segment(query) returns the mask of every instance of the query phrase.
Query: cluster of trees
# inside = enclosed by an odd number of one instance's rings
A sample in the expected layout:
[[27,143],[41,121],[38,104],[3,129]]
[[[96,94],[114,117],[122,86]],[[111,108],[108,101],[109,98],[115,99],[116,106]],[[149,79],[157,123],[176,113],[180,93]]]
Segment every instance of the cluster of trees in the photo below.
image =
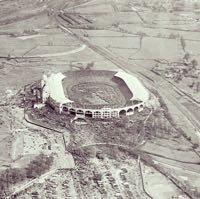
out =
[[173,33],[169,34],[168,38],[171,39],[176,39],[180,37],[180,35],[178,34]]
[[43,154],[40,154],[35,160],[31,161],[25,170],[26,170],[26,177],[29,178],[35,178],[39,176],[45,172],[45,171],[49,170],[53,162],[53,157],[51,156],[47,156]]
[[156,2],[151,8],[152,8],[152,11],[157,12],[166,12],[167,10],[168,9],[164,7],[166,6],[160,5],[159,6]]
[[24,168],[9,168],[0,172],[0,195],[5,193],[3,192],[10,189],[8,188],[12,185],[24,180],[28,178],[34,178],[38,177],[50,168],[53,162],[53,157],[51,156],[47,156],[43,154],[41,154],[39,155]]
[[14,184],[25,179],[26,175],[26,174],[23,170],[16,168],[9,168],[5,170],[0,173],[0,189],[1,191],[6,190],[8,189],[10,185]]
[[123,33],[132,34],[134,34],[132,31],[119,27],[119,31]]
[[191,69],[196,69],[198,65],[198,61],[196,59],[192,59],[191,61],[191,55],[187,52],[186,52],[183,58],[184,62],[185,60],[185,65],[187,65],[191,67]]
[[29,35],[38,34],[38,32],[36,30],[32,29],[26,29],[23,31],[23,35]]
[[124,118],[120,118],[120,119],[115,121],[115,126],[118,128],[125,128],[126,127],[127,119],[125,116]]
[[[182,128],[178,127],[171,115],[167,106],[163,98],[162,97],[156,90],[152,89],[151,88],[151,92],[158,97],[160,105],[161,109],[162,108],[164,116],[172,126],[177,132],[179,134],[186,138],[187,140],[191,142],[191,137],[188,136]],[[199,147],[200,146],[194,143],[193,144],[193,149],[195,149]]]
[[196,59],[191,59],[191,55],[190,54],[186,52],[183,58],[184,61],[186,66],[188,67],[184,72],[184,76],[188,76],[193,78],[194,80],[193,79],[192,83],[188,84],[188,88],[189,87],[195,91],[198,92],[200,91],[200,83],[199,79],[200,75],[198,71],[197,71],[199,63],[198,62]]
[[182,36],[180,38],[180,42],[183,50],[185,53],[186,44],[185,40]]
[[160,94],[159,94],[157,90],[151,89],[151,92],[158,97],[158,102],[159,100],[160,107],[163,111],[164,116],[175,129],[177,126],[171,115],[167,106],[164,100]]
[[179,138],[180,136],[180,135],[171,124],[170,125],[168,121],[163,115],[163,111],[159,110],[155,110],[157,111],[151,115],[149,119],[146,123],[145,128],[146,137],[149,139],[156,137],[156,138],[160,138],[169,139],[170,137],[173,138]]

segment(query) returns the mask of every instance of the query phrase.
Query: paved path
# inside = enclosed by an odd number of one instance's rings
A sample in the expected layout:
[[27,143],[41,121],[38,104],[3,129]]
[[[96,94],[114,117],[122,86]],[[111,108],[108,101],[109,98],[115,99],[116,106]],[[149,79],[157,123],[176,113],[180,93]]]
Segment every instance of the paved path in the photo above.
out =
[[23,56],[26,58],[30,58],[43,57],[53,57],[62,56],[66,55],[73,54],[83,51],[86,47],[86,45],[82,45],[82,46],[76,49],[70,51],[57,53],[42,54],[34,55]]

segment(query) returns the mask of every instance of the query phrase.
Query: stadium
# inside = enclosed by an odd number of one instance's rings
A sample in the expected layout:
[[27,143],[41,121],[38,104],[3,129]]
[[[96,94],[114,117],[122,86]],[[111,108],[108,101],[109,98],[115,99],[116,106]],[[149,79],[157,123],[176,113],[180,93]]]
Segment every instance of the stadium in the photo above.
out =
[[53,73],[47,77],[46,75],[43,75],[43,78],[41,82],[42,92],[42,99],[43,103],[50,105],[53,109],[61,114],[71,114],[78,118],[98,118],[102,119],[111,118],[116,118],[131,115],[135,113],[143,110],[147,103],[149,99],[149,92],[137,78],[123,71],[90,70],[79,70],[75,71],[71,71],[64,73]]

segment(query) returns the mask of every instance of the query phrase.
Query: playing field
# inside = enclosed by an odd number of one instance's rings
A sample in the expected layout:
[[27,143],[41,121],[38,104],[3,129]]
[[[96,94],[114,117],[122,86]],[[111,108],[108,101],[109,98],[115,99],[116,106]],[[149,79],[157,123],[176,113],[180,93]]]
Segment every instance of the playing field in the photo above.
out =
[[115,108],[124,106],[131,97],[130,91],[124,82],[118,78],[114,77],[115,72],[111,71],[95,70],[86,70],[84,71],[77,71],[69,72],[64,75],[68,76],[63,80],[63,85],[66,96],[70,99],[75,102],[77,107],[97,108],[110,107]]

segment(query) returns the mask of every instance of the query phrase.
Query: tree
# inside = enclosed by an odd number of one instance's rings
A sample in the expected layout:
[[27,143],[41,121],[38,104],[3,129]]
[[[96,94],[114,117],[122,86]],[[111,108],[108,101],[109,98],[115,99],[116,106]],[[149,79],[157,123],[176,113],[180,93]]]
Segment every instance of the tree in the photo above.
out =
[[86,67],[86,70],[92,70],[90,69],[94,67],[94,62],[90,62],[92,63],[88,63]]
[[49,169],[53,162],[53,157],[51,156],[47,156],[43,154],[40,155],[36,157],[36,160],[31,161],[31,163],[25,168],[19,168],[21,169],[15,168],[9,168],[0,172],[0,197],[1,199],[1,194],[4,194],[5,191],[8,190],[11,184],[15,184],[26,179],[26,177],[37,177]]
[[120,22],[117,22],[112,24],[113,27],[118,28],[120,24],[118,23]]
[[7,57],[8,62],[11,58],[10,52]]
[[126,118],[121,118],[121,119],[116,121],[115,124],[116,127],[121,128],[125,128],[126,124]]
[[169,35],[169,39],[177,39],[179,36],[179,34],[170,33],[172,34]]
[[199,146],[200,145],[196,143],[192,145],[193,150],[194,149],[197,149]]
[[180,40],[183,51],[185,51],[186,44],[184,38],[181,36]]
[[[8,187],[12,184],[14,184],[25,179],[26,177],[24,169],[10,168],[9,168],[5,170],[0,173],[0,191],[4,192],[10,188]],[[1,195],[1,192],[0,193]]]
[[191,62],[192,65],[192,69],[196,69],[196,68],[198,65],[197,59],[196,61],[194,58]]
[[145,35],[146,36],[147,36],[146,33],[145,33],[141,31],[137,32],[136,34],[140,36],[140,43],[139,41],[140,45],[139,49],[141,49],[142,45],[142,41]]
[[199,80],[196,84],[196,92],[200,92],[200,83]]
[[189,61],[190,57],[190,55],[187,51],[187,54],[186,52],[183,58],[184,60]]
[[199,8],[200,10],[200,4],[196,2],[195,4],[194,2],[194,9],[198,10]]
[[39,176],[49,169],[51,166],[53,162],[53,158],[51,155],[50,157],[43,154],[40,154],[35,160],[31,161],[26,169],[26,176],[29,178],[35,178]]

